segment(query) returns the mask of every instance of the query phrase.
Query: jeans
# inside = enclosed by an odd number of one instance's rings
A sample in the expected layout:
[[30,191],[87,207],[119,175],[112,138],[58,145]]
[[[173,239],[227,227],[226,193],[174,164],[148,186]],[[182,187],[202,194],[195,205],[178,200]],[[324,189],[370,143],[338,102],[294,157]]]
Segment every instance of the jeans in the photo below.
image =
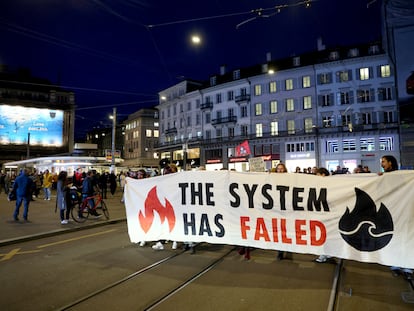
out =
[[20,207],[23,202],[24,208],[23,217],[26,221],[27,220],[28,214],[29,205],[30,201],[30,197],[24,196],[18,196],[16,200],[16,205],[15,210],[13,216],[16,221],[18,218]]
[[44,190],[45,199],[50,199],[51,197],[51,188],[49,187],[45,187]]

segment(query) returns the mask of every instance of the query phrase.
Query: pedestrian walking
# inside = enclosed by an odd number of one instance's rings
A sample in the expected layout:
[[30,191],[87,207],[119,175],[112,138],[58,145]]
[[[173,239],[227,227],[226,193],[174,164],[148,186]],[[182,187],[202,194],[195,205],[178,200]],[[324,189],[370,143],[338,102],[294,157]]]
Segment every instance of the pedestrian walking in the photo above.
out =
[[70,205],[68,199],[69,191],[67,179],[67,172],[65,171],[61,171],[58,176],[57,182],[56,203],[56,207],[59,211],[60,216],[61,224],[68,224],[69,220],[70,210]]
[[31,198],[31,192],[33,184],[33,180],[29,177],[30,173],[29,169],[26,168],[21,171],[21,174],[16,178],[14,182],[12,191],[16,193],[16,204],[14,212],[13,217],[15,221],[19,221],[19,211],[22,204],[24,205],[23,217],[25,221],[28,221],[28,214],[29,206]]
[[49,170],[46,169],[43,176],[43,184],[42,186],[44,190],[44,200],[50,200],[51,198],[51,190],[53,178],[52,174],[50,174]]

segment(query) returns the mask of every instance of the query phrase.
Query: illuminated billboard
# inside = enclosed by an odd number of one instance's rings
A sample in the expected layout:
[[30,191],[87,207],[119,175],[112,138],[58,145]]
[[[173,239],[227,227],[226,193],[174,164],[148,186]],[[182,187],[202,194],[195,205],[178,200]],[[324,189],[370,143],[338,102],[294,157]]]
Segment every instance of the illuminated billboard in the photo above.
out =
[[34,108],[30,107],[3,105],[0,105],[0,144],[27,144],[30,135],[30,145],[49,146],[59,147],[63,145],[63,116],[64,114],[62,110]]

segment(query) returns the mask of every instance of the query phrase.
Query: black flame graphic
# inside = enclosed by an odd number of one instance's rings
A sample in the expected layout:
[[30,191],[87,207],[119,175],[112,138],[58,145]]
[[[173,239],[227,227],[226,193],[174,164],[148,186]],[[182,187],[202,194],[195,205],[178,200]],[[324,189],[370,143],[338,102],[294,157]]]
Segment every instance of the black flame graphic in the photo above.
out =
[[375,203],[367,193],[358,188],[355,188],[356,196],[356,202],[355,207],[352,212],[350,212],[348,206],[345,213],[341,218],[339,222],[339,228],[342,238],[351,246],[360,251],[366,251],[370,252],[378,250],[386,246],[392,238],[394,229],[392,217],[386,206],[382,202],[378,212],[376,209]]

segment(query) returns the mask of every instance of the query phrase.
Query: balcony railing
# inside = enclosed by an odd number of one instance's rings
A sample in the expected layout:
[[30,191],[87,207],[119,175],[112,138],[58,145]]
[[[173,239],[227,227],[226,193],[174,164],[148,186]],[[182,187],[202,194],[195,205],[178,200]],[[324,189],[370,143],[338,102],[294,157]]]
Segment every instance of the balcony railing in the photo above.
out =
[[164,135],[176,134],[177,132],[177,128],[175,127],[167,129],[166,129],[164,133],[166,134]]
[[250,94],[243,94],[245,95],[240,95],[235,97],[235,102],[238,103],[246,102],[250,101]]
[[226,116],[228,117],[223,117],[211,120],[211,124],[214,126],[215,125],[227,123],[236,123],[237,121],[237,116]]
[[201,103],[200,108],[201,110],[212,109],[213,107],[213,103],[211,102],[206,102],[202,104]]

